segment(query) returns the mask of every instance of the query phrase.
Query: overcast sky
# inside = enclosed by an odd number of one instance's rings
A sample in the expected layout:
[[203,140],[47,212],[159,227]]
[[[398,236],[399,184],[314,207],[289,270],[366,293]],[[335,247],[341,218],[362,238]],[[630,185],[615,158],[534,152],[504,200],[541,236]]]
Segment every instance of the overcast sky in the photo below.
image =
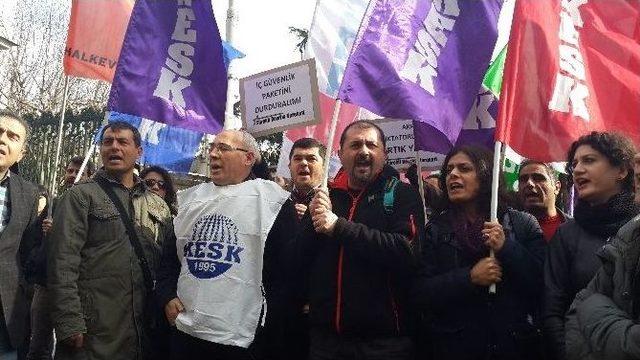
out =
[[[294,35],[289,33],[289,26],[307,29],[310,27],[316,0],[235,0],[234,3],[237,10],[238,20],[234,35],[234,46],[239,50],[245,53],[247,57],[236,62],[235,67],[236,74],[241,77],[266,70],[300,60],[300,54],[295,50],[295,45],[298,41]],[[214,12],[222,38],[227,37],[225,28],[228,0],[213,0]]]
[[[296,37],[289,33],[288,26],[309,29],[315,5],[315,0],[235,0],[234,3],[237,10],[238,20],[235,30],[234,41],[236,47],[247,55],[245,59],[238,61],[235,66],[236,74],[241,77],[296,61],[300,60],[300,54],[295,50]],[[221,36],[225,40],[226,32],[225,27],[229,0],[212,0],[214,12]],[[17,0],[0,0],[0,22],[7,25],[15,12]],[[52,3],[62,7],[69,8],[68,3],[72,0],[31,0],[36,7],[39,2],[44,6]],[[13,37],[10,27],[0,35],[9,39]]]
[[[300,60],[299,54],[295,49],[296,37],[289,33],[288,26],[308,29],[311,23],[316,0],[235,0],[234,3],[237,10],[238,20],[235,30],[234,39],[235,46],[247,55],[245,59],[237,61],[235,65],[236,76],[241,77]],[[506,0],[503,9],[503,14],[508,16],[501,16],[500,33],[497,48],[501,49],[507,40],[513,9],[514,0]],[[224,40],[226,31],[225,26],[229,0],[212,0],[214,11],[221,35]],[[17,0],[0,0],[0,21],[5,21],[13,15]],[[51,0],[31,0],[35,3],[51,3]],[[58,3],[62,6],[69,7],[62,2],[71,0],[58,0],[53,3]],[[12,35],[10,30],[6,33],[1,35],[11,39]]]

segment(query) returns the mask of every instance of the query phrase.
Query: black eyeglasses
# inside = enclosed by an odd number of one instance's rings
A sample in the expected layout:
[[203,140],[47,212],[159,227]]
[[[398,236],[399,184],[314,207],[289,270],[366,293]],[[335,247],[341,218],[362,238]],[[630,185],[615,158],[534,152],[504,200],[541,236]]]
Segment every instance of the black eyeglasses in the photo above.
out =
[[152,188],[156,185],[158,185],[159,188],[164,189],[165,189],[166,184],[165,181],[161,180],[149,179],[145,179],[144,182],[145,183],[147,187]]
[[210,146],[210,151],[216,150],[222,153],[230,152],[232,151],[236,151],[249,152],[248,150],[241,148],[234,147],[225,143],[212,143]]

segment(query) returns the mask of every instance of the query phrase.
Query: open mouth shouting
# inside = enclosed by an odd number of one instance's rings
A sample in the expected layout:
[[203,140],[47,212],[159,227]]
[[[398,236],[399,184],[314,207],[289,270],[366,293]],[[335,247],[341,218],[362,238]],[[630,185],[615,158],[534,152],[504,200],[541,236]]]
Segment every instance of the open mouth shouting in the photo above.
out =
[[583,178],[578,177],[580,178],[574,178],[574,184],[575,182],[578,191],[583,190],[590,182],[590,180]]
[[112,165],[121,164],[123,160],[123,157],[119,155],[115,154],[111,154],[107,159],[109,164]]
[[530,201],[540,201],[542,200],[542,196],[539,193],[532,190],[525,190],[525,200]]
[[448,187],[449,193],[456,193],[465,189],[462,183],[455,181],[453,181],[449,183]]
[[363,172],[368,170],[372,167],[373,163],[372,159],[368,158],[360,158],[355,161],[355,170],[359,172]]
[[212,163],[210,166],[211,173],[216,172],[222,169],[222,165],[219,163]]
[[307,169],[306,168],[301,170],[297,172],[297,174],[299,178],[307,178],[311,176],[311,172]]

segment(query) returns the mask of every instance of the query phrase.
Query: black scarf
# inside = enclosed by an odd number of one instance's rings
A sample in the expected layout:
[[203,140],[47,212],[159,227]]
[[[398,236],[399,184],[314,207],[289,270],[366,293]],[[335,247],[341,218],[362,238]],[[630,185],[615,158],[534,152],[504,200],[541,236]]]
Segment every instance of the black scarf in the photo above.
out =
[[460,212],[453,210],[448,213],[450,223],[452,226],[455,240],[461,247],[468,258],[474,261],[480,258],[487,256],[488,252],[488,247],[484,244],[484,240],[481,232],[484,227],[485,218],[479,217],[472,221],[467,221],[466,217]]
[[609,199],[606,203],[593,206],[583,201],[579,201],[575,208],[574,215],[575,221],[584,229],[588,232],[597,236],[608,237],[615,235],[620,228],[640,212],[640,208],[634,202],[634,196],[632,193],[622,192]]

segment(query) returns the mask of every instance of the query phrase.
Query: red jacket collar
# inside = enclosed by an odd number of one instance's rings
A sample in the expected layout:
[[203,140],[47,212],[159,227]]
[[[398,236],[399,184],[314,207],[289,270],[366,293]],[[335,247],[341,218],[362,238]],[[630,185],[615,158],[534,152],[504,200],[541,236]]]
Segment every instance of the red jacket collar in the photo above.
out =
[[330,184],[332,188],[341,190],[348,191],[348,174],[343,170],[345,169],[341,168],[340,169],[334,178],[333,182]]
[[[329,186],[334,189],[346,191],[350,191],[348,184],[348,175],[344,169],[345,168],[340,168],[333,181]],[[368,189],[372,183],[373,184],[382,176],[384,172],[384,167],[383,170],[379,172],[375,178],[367,187]]]

